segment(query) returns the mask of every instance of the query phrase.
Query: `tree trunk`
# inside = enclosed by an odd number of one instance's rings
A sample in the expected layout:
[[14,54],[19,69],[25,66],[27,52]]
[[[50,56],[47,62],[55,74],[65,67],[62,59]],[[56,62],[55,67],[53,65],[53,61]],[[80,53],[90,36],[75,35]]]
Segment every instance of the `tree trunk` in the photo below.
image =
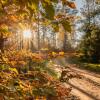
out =
[[43,34],[42,43],[44,46],[45,42],[46,32],[46,26],[43,26]]
[[63,46],[63,50],[66,51],[66,44],[67,36],[65,32],[64,31],[64,35]]
[[1,32],[0,41],[0,49],[1,53],[4,53],[4,43],[5,39],[3,38],[3,34]]
[[40,27],[39,22],[39,10],[38,13],[38,24],[37,22],[38,26],[37,33],[38,37],[37,35],[38,46],[38,50],[40,50],[40,38],[39,27]]

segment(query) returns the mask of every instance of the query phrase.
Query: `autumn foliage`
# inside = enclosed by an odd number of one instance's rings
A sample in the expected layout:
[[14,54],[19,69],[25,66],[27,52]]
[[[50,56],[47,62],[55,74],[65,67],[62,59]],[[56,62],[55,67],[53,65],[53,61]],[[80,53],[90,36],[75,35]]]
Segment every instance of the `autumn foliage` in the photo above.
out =
[[[11,53],[6,54],[7,56],[7,58],[3,60],[6,60],[6,63],[1,65],[0,66],[0,90],[1,94],[0,95],[0,99],[3,100],[6,98],[9,99],[14,98],[12,99],[16,98],[16,100],[20,100],[18,99],[25,100],[35,100],[33,99],[40,100],[65,100],[63,99],[69,96],[71,89],[64,86],[59,80],[52,76],[48,73],[47,72],[45,68],[45,70],[41,70],[37,69],[38,66],[43,67],[45,66],[46,57],[45,59],[42,54],[34,53],[30,53],[32,52],[21,50],[23,51],[14,51]],[[23,70],[23,67],[24,69],[26,65],[26,68],[31,67],[31,71],[30,69],[27,69],[27,71]],[[55,57],[56,52],[52,52],[52,57]],[[64,55],[64,52],[59,52],[59,56]],[[30,60],[31,62],[31,63],[29,62]],[[49,54],[48,57],[50,56]],[[50,59],[49,57],[48,60]]]

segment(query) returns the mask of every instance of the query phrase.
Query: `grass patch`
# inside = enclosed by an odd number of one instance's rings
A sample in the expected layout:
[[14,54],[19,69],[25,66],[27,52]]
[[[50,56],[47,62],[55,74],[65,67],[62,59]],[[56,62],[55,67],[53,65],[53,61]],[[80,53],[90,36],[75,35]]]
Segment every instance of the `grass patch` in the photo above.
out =
[[90,63],[80,60],[80,58],[76,55],[72,56],[69,58],[69,63],[73,64],[77,64],[78,66],[79,67],[83,69],[89,70],[97,73],[100,73],[100,64]]
[[89,70],[97,72],[100,72],[100,64],[96,64],[88,63],[83,63],[83,67]]

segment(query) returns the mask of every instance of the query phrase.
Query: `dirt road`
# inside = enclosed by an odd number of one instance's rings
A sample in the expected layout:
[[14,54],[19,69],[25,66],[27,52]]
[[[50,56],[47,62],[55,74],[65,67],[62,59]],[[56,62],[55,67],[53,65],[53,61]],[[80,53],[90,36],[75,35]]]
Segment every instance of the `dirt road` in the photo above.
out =
[[75,66],[77,66],[77,65],[69,63],[68,59],[67,59],[64,57],[59,57],[55,59],[53,59],[53,63],[55,63],[55,64],[68,67],[69,70],[77,74],[82,76],[81,78],[77,78],[77,77],[69,79],[69,81],[63,84],[70,85],[72,88],[72,94],[73,94],[79,97],[80,99],[81,100],[100,100],[100,74],[98,74],[85,70],[81,69]]

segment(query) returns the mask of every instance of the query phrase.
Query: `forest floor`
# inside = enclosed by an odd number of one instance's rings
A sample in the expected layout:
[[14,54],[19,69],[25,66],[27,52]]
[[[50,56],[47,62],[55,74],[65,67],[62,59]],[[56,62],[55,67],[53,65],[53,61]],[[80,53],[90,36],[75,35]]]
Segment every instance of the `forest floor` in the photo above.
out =
[[[64,83],[66,86],[70,86],[72,87],[72,91],[71,93],[76,96],[80,98],[80,100],[100,100],[100,74],[98,73],[96,73],[83,69],[80,68],[79,65],[72,63],[71,62],[70,60],[69,62],[70,57],[70,53],[69,56],[62,57],[58,57],[52,60],[52,61],[54,64],[59,65],[65,68],[71,72],[78,75],[76,76],[78,77],[76,77],[69,79],[69,80],[68,82],[64,82]],[[61,67],[57,67],[58,71],[62,69],[59,69]],[[80,77],[81,75],[81,79]]]

